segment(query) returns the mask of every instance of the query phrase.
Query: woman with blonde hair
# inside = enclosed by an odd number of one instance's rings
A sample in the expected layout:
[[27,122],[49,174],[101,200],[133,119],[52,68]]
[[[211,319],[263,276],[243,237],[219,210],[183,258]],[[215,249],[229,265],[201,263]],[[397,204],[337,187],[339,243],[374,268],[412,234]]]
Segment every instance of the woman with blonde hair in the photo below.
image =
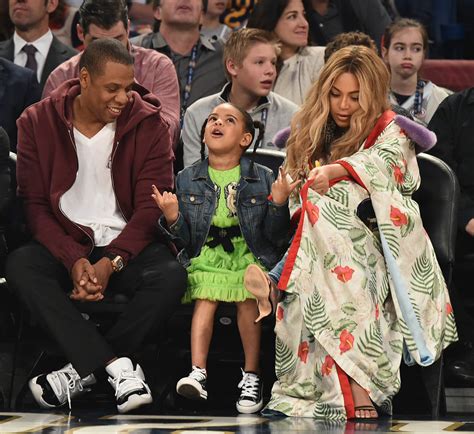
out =
[[434,144],[429,132],[422,126],[389,110],[389,74],[381,59],[370,48],[349,46],[332,55],[293,121],[284,169],[292,178],[301,180],[301,189],[289,199],[297,229],[283,265],[266,275],[256,267],[248,267],[245,278],[246,287],[256,296],[262,314],[274,298],[268,296],[276,286],[284,296],[276,307],[276,381],[266,410],[287,415],[339,420],[350,418],[377,418],[379,412],[391,413],[391,400],[400,388],[399,368],[403,354],[406,363],[426,366],[438,359],[443,349],[458,338],[447,289],[431,244],[423,228],[418,206],[410,197],[420,184],[415,145],[410,136],[426,147]]

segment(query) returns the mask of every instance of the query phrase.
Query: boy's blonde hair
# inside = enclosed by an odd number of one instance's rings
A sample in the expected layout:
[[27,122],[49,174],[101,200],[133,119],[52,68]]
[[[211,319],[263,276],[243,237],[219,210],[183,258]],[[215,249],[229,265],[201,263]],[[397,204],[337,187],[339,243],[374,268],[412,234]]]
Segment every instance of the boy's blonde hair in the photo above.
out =
[[279,42],[273,34],[264,30],[252,28],[243,28],[234,32],[233,32],[227,41],[224,47],[223,59],[225,68],[225,73],[228,80],[231,81],[231,77],[227,69],[227,61],[232,60],[236,65],[241,66],[251,47],[258,43],[268,44],[274,46],[276,57],[280,54]]

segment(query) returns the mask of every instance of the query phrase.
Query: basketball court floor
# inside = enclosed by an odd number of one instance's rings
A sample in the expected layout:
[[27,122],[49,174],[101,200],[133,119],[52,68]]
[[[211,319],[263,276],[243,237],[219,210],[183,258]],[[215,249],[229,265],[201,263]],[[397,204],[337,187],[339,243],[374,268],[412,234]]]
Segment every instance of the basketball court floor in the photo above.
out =
[[0,413],[0,433],[17,433],[21,432],[54,434],[58,433],[96,434],[103,433],[135,433],[144,434],[153,433],[194,434],[204,432],[218,434],[238,433],[245,434],[288,433],[326,433],[330,434],[361,433],[389,433],[393,432],[414,433],[442,433],[451,432],[474,433],[474,416],[464,416],[445,417],[437,421],[403,417],[383,418],[378,421],[360,422],[349,421],[345,423],[326,422],[303,418],[267,418],[256,415],[237,415],[230,412],[228,416],[198,415],[182,415],[148,414],[118,415],[113,412],[84,410],[67,413],[33,411],[29,412],[8,412]]

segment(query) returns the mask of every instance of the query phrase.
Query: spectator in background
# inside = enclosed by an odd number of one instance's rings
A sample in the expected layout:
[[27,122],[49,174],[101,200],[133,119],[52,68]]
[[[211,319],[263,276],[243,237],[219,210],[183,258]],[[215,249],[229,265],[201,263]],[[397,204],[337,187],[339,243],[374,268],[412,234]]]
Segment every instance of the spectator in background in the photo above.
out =
[[58,0],[58,6],[54,12],[50,16],[49,24],[52,32],[62,43],[71,47],[76,48],[80,46],[81,44],[77,34],[77,26],[79,19],[79,15],[78,8],[69,5],[63,0]]
[[130,15],[132,21],[136,21],[142,23],[152,24],[154,19],[153,9],[151,1],[145,0],[133,0],[131,1],[127,1],[127,5],[129,9]]
[[17,130],[16,121],[26,107],[40,100],[41,91],[34,72],[26,68],[21,67],[5,59],[0,58],[0,127],[4,128],[9,137],[11,151],[16,152],[17,144]]
[[263,29],[274,33],[281,44],[280,58],[282,62],[274,87],[274,92],[288,99],[298,105],[302,104],[308,90],[317,78],[324,63],[324,47],[308,47],[309,33],[309,26],[306,19],[307,3],[301,0],[260,0],[256,6],[249,19],[247,27]]
[[221,23],[220,18],[225,10],[226,4],[226,0],[207,0],[207,6],[202,18],[201,35],[209,38],[214,41],[219,39],[225,43],[233,30],[225,24]]
[[[128,39],[129,27],[128,11],[126,4],[123,0],[84,0],[80,10],[80,23],[78,27],[78,33],[86,48],[94,39],[111,38],[119,40],[130,52],[134,59],[134,66],[135,80],[160,99],[163,120],[169,124],[171,137],[175,143],[179,133],[179,89],[175,70],[172,63],[168,57],[155,51],[132,45]],[[58,87],[65,81],[79,76],[79,63],[82,54],[78,54],[58,67],[51,75],[44,88],[43,97],[49,96],[52,91]]]
[[49,16],[57,8],[58,0],[10,0],[9,7],[9,15],[15,26],[15,32],[12,38],[0,43],[0,56],[9,60],[20,66],[25,66],[35,72],[42,89],[51,72],[60,64],[77,53],[74,49],[62,43],[54,36],[49,28]]
[[135,0],[133,1],[128,1],[127,3],[129,10],[129,14],[131,22],[131,32],[133,32],[133,35],[149,33],[152,29],[154,18],[153,8],[151,2],[144,0]]
[[223,15],[223,23],[235,30],[246,26],[247,21],[250,15],[258,0],[227,0],[227,7]]
[[[431,149],[429,153],[445,161],[455,172],[460,186],[460,197],[458,213],[458,230],[456,242],[456,259],[460,260],[466,255],[474,253],[474,178],[473,174],[474,162],[474,88],[470,88],[446,97],[439,106],[428,126],[437,136],[437,145]],[[452,299],[461,343],[456,352],[448,354],[446,365],[448,381],[456,383],[451,385],[463,384],[463,387],[474,387],[474,331],[473,327],[474,319],[467,313],[466,308],[462,301],[463,294],[459,290],[464,288],[456,287]],[[471,290],[471,277],[465,282],[456,282],[459,287],[464,283]]]
[[194,102],[201,98],[219,91],[225,83],[225,75],[222,61],[223,45],[221,41],[212,41],[200,35],[200,28],[201,16],[204,9],[203,0],[188,0],[183,8],[180,0],[154,0],[155,17],[160,23],[159,32],[151,33],[137,39],[136,42],[143,47],[156,50],[170,57],[175,66],[179,82],[181,98],[181,121],[187,108]]
[[426,30],[422,24],[415,20],[406,18],[402,18],[389,25],[384,33],[382,51],[382,56],[391,73],[390,96],[391,103],[398,105],[405,109],[418,121],[426,125],[431,119],[439,105],[451,92],[443,88],[437,86],[433,83],[422,79],[419,74],[428,49],[428,36]]
[[379,48],[382,36],[385,29],[390,23],[391,19],[380,0],[310,0],[311,4],[311,8],[308,15],[308,19],[310,26],[310,32],[313,42],[319,45],[326,45],[339,33],[354,31],[360,31],[369,35],[376,43]]
[[433,0],[390,0],[393,2],[399,17],[412,18],[418,21],[425,26],[426,29],[428,29],[432,23],[433,15]]
[[331,42],[327,44],[324,54],[324,62],[326,63],[331,55],[340,49],[350,45],[354,45],[365,46],[373,50],[378,53],[377,47],[374,41],[369,36],[364,33],[360,32],[349,32],[345,33],[342,33],[336,36]]
[[225,102],[230,102],[248,112],[254,120],[260,121],[266,126],[261,148],[271,148],[276,149],[271,140],[279,130],[289,126],[292,116],[297,110],[297,106],[285,98],[271,91],[276,77],[276,64],[278,52],[277,42],[270,33],[259,29],[246,28],[237,31],[231,35],[224,48],[224,62],[229,83],[225,85],[221,92],[201,99],[191,105],[185,115],[182,133],[184,164],[185,168],[200,159],[201,141],[201,129],[208,115],[216,106]]

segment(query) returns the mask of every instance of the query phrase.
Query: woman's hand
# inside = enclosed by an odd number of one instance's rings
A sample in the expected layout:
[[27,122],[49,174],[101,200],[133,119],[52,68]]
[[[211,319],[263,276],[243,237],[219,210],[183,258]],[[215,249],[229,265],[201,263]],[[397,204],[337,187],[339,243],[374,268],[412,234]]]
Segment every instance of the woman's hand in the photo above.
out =
[[170,226],[177,221],[179,214],[179,206],[177,197],[175,194],[168,192],[164,192],[163,195],[158,190],[155,185],[152,185],[153,194],[151,196],[155,201],[157,205],[162,211],[168,225]]
[[310,186],[313,190],[322,195],[326,194],[329,189],[330,173],[330,166],[318,166],[313,169],[309,172],[308,180],[314,180]]
[[288,199],[290,195],[296,187],[300,182],[299,180],[289,183],[287,175],[282,167],[279,167],[279,173],[277,179],[273,182],[271,190],[272,200],[276,205],[283,205]]

